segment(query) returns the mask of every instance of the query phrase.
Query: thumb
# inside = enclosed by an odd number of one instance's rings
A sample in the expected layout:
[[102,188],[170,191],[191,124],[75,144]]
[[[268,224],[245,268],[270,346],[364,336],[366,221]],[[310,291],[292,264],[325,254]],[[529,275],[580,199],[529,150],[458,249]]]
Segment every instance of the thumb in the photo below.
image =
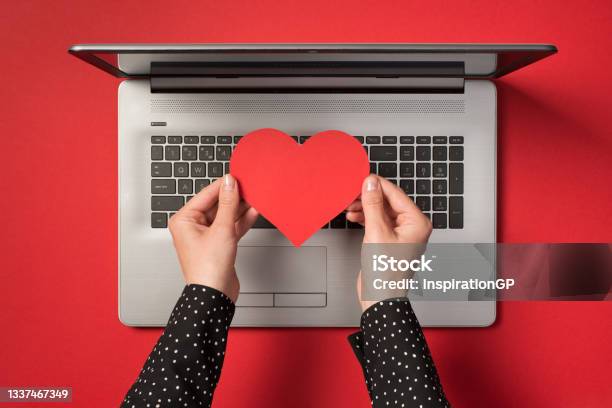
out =
[[366,234],[370,237],[376,239],[381,239],[385,236],[390,233],[391,229],[389,223],[388,218],[385,212],[384,198],[382,189],[379,178],[374,175],[370,175],[365,180],[362,187],[361,199],[365,220],[365,224]]
[[234,177],[229,174],[226,174],[220,187],[218,202],[218,207],[215,218],[212,226],[235,229],[235,223],[238,217],[240,198],[238,190],[238,185]]

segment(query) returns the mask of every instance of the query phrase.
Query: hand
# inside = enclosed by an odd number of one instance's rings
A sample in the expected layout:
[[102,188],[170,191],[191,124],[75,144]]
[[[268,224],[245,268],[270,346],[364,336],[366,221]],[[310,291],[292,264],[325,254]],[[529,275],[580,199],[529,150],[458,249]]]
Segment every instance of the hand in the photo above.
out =
[[[362,224],[365,228],[364,243],[405,243],[426,244],[433,228],[430,221],[398,186],[381,177],[374,175],[369,175],[363,182],[361,199],[354,202],[347,208],[346,218],[350,221]],[[375,301],[361,301],[361,271],[357,283],[358,295],[363,311],[375,303]]]
[[200,284],[216,289],[224,293],[235,303],[239,293],[239,283],[234,266],[238,241],[251,227],[259,215],[257,211],[240,199],[238,182],[230,175],[226,175],[223,179],[219,179],[201,191],[186,203],[182,209],[170,218],[169,226],[186,284]]

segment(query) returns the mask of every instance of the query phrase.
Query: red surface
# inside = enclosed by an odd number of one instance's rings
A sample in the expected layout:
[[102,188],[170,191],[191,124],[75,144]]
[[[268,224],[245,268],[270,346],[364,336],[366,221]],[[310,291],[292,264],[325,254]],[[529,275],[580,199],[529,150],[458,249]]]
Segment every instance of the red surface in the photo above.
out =
[[[369,174],[369,163],[367,155],[360,143],[350,135],[336,130],[329,130],[315,134],[303,144],[299,144],[284,132],[274,129],[259,129],[244,136],[236,147],[231,159],[230,165],[231,173],[239,180],[242,197],[280,230],[295,246],[299,246],[359,196],[364,178]],[[329,180],[342,180],[340,184]]]
[[[387,1],[226,1],[172,2],[152,0],[140,4],[126,0],[98,2],[16,1],[3,4],[0,25],[4,56],[0,65],[2,126],[2,264],[0,280],[0,385],[65,385],[74,387],[74,407],[115,407],[137,374],[160,331],[126,328],[117,320],[117,198],[116,89],[118,81],[67,55],[66,48],[76,42],[283,42],[309,41],[436,42],[551,42],[558,45],[561,53],[499,81],[499,239],[508,242],[551,241],[612,241],[611,192],[612,124],[610,120],[612,11],[608,1],[560,2],[551,0],[510,2],[484,1],[429,2]],[[499,306],[499,318],[491,329],[427,329],[427,336],[449,398],[456,407],[612,407],[610,338],[612,303],[602,303],[506,303]],[[224,371],[214,407],[369,407],[359,367],[345,341],[349,329],[232,330]]]

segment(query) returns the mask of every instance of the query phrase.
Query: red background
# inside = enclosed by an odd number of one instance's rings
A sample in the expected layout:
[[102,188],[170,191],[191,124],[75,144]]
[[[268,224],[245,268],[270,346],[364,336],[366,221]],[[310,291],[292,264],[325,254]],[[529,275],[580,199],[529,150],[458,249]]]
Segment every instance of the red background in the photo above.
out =
[[[611,242],[612,124],[610,120],[612,9],[607,1],[560,2],[556,1],[344,1],[149,1],[139,4],[132,1],[76,2],[23,0],[3,3],[0,30],[4,51],[1,68],[2,158],[0,321],[0,386],[61,385],[74,387],[74,407],[106,407],[118,405],[157,338],[159,329],[133,329],[122,326],[117,317],[117,196],[116,89],[119,81],[69,56],[65,50],[73,43],[100,42],[551,42],[559,47],[561,53],[499,81],[499,240],[507,242]],[[429,329],[426,333],[446,390],[455,407],[612,407],[610,337],[612,303],[506,303],[499,305],[498,321],[487,329]],[[348,329],[232,330],[227,358],[214,407],[369,407],[361,370],[345,341]]]

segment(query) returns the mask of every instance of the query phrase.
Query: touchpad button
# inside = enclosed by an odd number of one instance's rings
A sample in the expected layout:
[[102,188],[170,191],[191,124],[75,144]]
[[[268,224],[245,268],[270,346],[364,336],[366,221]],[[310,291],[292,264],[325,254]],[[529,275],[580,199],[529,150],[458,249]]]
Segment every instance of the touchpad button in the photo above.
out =
[[240,292],[251,293],[326,293],[326,247],[320,247],[306,246],[298,248],[285,246],[269,247],[239,246],[236,264],[237,273],[240,281]]

